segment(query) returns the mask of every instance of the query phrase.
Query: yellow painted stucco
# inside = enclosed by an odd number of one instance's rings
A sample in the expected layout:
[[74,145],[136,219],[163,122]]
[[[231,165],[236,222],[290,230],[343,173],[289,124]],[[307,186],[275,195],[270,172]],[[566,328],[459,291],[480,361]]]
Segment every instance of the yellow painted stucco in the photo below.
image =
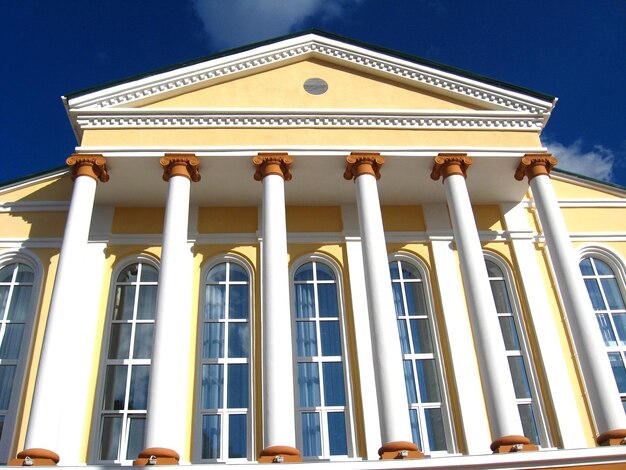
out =
[[516,147],[536,147],[541,145],[538,134],[532,131],[431,130],[375,129],[301,128],[228,128],[189,128],[181,129],[153,128],[151,129],[85,129],[81,143],[84,146],[125,146],[130,147],[159,146],[204,146],[208,147],[221,146],[271,147],[282,146],[350,146],[355,148],[372,147],[421,146]]
[[0,234],[9,238],[31,238],[62,237],[63,235],[67,216],[66,212],[53,212],[30,212],[0,213]]
[[197,227],[199,233],[256,233],[258,229],[258,207],[200,207],[198,211],[198,218]]
[[421,206],[382,206],[381,209],[384,229],[387,231],[407,231],[422,232],[426,231],[426,226],[422,208]]
[[[306,60],[270,70],[231,80],[149,104],[145,108],[308,108],[381,109],[434,109],[467,110],[478,109],[475,105],[428,91],[425,87],[417,88],[320,60]],[[325,94],[313,95],[304,90],[303,83],[310,78],[321,78],[327,82],[329,88]]]
[[116,207],[114,211],[112,225],[112,233],[117,234],[161,234],[163,231],[163,226],[165,211],[164,207]]
[[571,181],[563,181],[552,177],[551,181],[558,199],[620,199],[624,198],[607,191],[602,191],[601,186],[598,183],[596,188],[589,188]]
[[476,223],[477,229],[487,231],[487,230],[496,231],[502,231],[504,225],[501,211],[498,205],[473,205],[472,207]]
[[66,174],[67,175],[50,178],[45,178],[28,183],[11,185],[4,189],[0,190],[0,202],[6,202],[51,201],[69,201],[71,197],[73,186],[70,176]]
[[626,232],[626,207],[622,208],[595,207],[575,208],[565,207],[561,209],[568,229],[571,233],[584,232],[598,232],[602,233],[611,232]]
[[338,232],[342,231],[343,227],[341,209],[339,206],[286,206],[286,223],[288,232]]

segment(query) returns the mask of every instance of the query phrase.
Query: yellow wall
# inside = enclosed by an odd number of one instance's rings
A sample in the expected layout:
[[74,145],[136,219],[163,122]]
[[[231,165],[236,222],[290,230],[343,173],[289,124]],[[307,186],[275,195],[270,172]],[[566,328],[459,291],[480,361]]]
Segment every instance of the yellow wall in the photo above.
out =
[[573,233],[580,232],[626,232],[626,208],[609,208],[605,207],[583,208],[575,208],[563,207],[562,211],[568,230]]
[[602,190],[600,188],[596,189],[588,188],[576,183],[563,181],[552,178],[552,183],[558,198],[563,199],[621,199],[623,198]]
[[286,206],[286,220],[288,232],[338,232],[342,231],[343,227],[341,209],[339,206]]
[[117,234],[161,234],[163,231],[163,226],[165,210],[161,207],[116,207],[114,211],[112,226],[112,233]]
[[422,232],[426,230],[426,226],[422,208],[421,206],[382,206],[381,209],[384,229],[387,231],[411,231]]
[[18,213],[0,213],[0,228],[3,235],[12,238],[28,238],[51,237],[63,237],[67,213],[65,212],[20,212]]
[[478,230],[484,230],[499,231],[503,230],[504,223],[503,225],[502,214],[498,205],[474,205],[472,207],[476,223]]
[[0,201],[6,202],[29,201],[69,201],[72,193],[73,184],[68,174],[60,177],[48,178],[43,181],[34,182],[14,189],[9,188],[5,190],[0,190]]
[[200,207],[198,214],[198,221],[197,225],[199,233],[256,233],[258,226],[258,211],[257,207]]

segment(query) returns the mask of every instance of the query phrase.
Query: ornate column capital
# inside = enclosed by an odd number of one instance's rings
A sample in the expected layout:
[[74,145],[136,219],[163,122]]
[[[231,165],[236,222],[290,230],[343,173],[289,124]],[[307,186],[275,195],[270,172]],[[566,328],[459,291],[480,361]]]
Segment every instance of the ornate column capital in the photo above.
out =
[[433,168],[431,172],[431,179],[437,180],[441,177],[445,180],[449,176],[455,174],[459,174],[466,178],[467,176],[467,170],[473,162],[472,158],[467,156],[465,153],[440,153],[434,160]]
[[199,159],[193,154],[167,154],[162,158],[160,160],[160,164],[163,168],[163,180],[167,181],[174,176],[182,176],[194,182],[200,181],[201,177],[199,170]]
[[256,168],[254,178],[256,181],[260,181],[267,176],[271,174],[275,174],[281,176],[286,181],[290,181],[292,177],[290,170],[291,165],[293,162],[293,157],[289,156],[288,153],[259,153],[257,156],[253,157],[252,161]]
[[99,154],[73,154],[67,158],[66,163],[71,169],[71,178],[73,182],[78,176],[88,176],[97,181],[106,182],[109,180],[109,175],[107,171],[105,157]]
[[374,176],[377,180],[381,178],[380,170],[385,161],[385,159],[378,153],[354,152],[346,157],[346,168],[343,175],[346,180],[352,180],[362,175],[367,174]]
[[547,175],[549,176],[552,169],[558,162],[558,160],[550,154],[526,154],[521,160],[515,172],[515,179],[520,181],[527,177],[529,182],[536,176],[541,175]]

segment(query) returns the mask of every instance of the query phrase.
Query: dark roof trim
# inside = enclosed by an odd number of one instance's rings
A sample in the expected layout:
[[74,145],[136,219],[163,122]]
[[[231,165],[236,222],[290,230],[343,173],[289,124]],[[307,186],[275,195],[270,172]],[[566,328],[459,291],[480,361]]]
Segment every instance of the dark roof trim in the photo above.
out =
[[451,66],[417,56],[352,39],[339,35],[316,29],[310,29],[224,51],[218,53],[179,63],[155,70],[116,80],[97,86],[66,94],[65,98],[70,99],[114,86],[171,71],[177,69],[247,51],[259,47],[309,34],[314,34],[329,39],[343,42],[392,56],[475,80],[480,81],[516,92],[526,94],[552,103],[556,99],[553,96],[501,81]]
[[579,174],[556,167],[551,171],[558,173],[585,181],[595,184],[603,185],[626,193],[626,187],[615,183],[597,179],[584,175]]

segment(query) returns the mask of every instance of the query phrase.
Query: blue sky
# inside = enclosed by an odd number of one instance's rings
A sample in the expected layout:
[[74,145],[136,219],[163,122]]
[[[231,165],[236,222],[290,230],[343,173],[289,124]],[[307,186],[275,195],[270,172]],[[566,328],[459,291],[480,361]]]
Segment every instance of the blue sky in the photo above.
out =
[[60,99],[65,94],[236,47],[309,28],[316,28],[426,58],[558,97],[559,101],[543,136],[544,142],[560,160],[560,168],[626,186],[626,1],[620,0],[312,0],[1,0],[0,5],[0,63],[3,98],[0,116],[0,181],[7,181],[63,165],[76,143]]

